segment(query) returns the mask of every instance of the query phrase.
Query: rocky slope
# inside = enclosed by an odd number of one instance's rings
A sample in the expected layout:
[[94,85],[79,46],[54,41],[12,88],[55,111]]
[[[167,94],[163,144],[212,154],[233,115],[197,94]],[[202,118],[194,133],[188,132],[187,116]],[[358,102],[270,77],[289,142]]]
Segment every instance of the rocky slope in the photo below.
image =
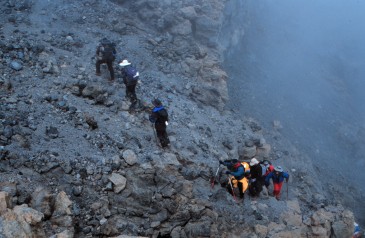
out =
[[[5,237],[113,237],[117,236],[178,237],[349,237],[353,229],[353,213],[320,194],[321,188],[314,185],[311,174],[302,165],[311,166],[309,161],[281,142],[279,133],[275,135],[278,140],[269,143],[265,140],[265,133],[255,120],[248,118],[242,119],[223,108],[227,98],[226,85],[227,75],[220,67],[220,48],[216,40],[222,24],[223,1],[159,1],[155,0],[119,1],[73,1],[67,0],[47,1],[7,0],[1,7],[0,52],[1,84],[0,171],[0,233]],[[218,184],[211,189],[209,180],[218,167],[218,159],[238,158],[247,160],[253,157],[272,160],[274,164],[280,162],[291,174],[289,194],[281,201],[265,195],[255,200],[246,195],[246,200],[237,202]],[[131,108],[125,97],[125,90],[120,78],[115,82],[108,81],[108,71],[103,67],[101,77],[95,76],[95,48],[99,40],[106,35],[117,44],[118,60],[126,58],[136,65],[142,76],[137,92],[141,102],[138,108]],[[172,145],[167,149],[161,149],[156,142],[145,106],[155,97],[160,97],[170,113],[169,134]],[[226,178],[221,169],[219,181],[224,182]]]

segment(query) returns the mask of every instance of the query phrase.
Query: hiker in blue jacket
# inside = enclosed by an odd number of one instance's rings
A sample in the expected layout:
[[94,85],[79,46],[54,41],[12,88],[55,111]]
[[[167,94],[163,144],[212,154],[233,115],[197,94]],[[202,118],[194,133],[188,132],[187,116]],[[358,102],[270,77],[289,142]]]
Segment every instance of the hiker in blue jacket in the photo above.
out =
[[170,142],[166,131],[166,128],[168,124],[168,115],[167,111],[162,104],[162,102],[158,99],[154,99],[152,102],[154,106],[151,113],[149,117],[149,120],[154,124],[157,136],[159,140],[162,147],[164,147],[168,146]]
[[[219,161],[220,164],[225,165],[228,169],[228,171],[224,172],[228,175],[230,175],[234,176],[230,178],[231,183],[232,183],[234,188],[238,187],[239,191],[240,198],[244,199],[244,194],[248,187],[248,181],[247,177],[249,177],[249,171],[250,171],[248,163],[244,162],[241,162],[236,159],[234,159],[232,160]],[[230,192],[233,196],[234,192],[229,186],[227,188],[229,192]]]
[[277,200],[280,200],[280,194],[284,179],[285,179],[287,183],[289,179],[289,174],[283,171],[282,167],[280,166],[278,166],[274,168],[274,171],[268,174],[265,179],[265,186],[269,186],[270,183],[270,179],[272,179],[274,187],[273,194]]

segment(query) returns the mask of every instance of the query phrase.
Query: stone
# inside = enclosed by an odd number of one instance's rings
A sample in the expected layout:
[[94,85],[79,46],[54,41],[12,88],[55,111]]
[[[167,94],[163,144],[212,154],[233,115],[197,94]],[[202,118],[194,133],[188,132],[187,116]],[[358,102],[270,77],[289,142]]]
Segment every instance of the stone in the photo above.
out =
[[288,202],[287,200],[287,205],[289,209],[298,214],[301,214],[301,211],[298,200],[289,200]]
[[123,151],[122,156],[125,161],[128,165],[135,165],[133,164],[137,163],[137,156],[133,151],[128,149],[128,150]]
[[57,216],[64,215],[71,215],[72,213],[72,202],[64,191],[62,191],[58,193],[55,199],[55,207],[54,212],[52,216],[57,215]]
[[93,165],[89,165],[86,167],[86,171],[88,175],[93,175],[94,173],[94,166]]
[[351,237],[354,230],[354,226],[352,222],[352,224],[346,224],[345,222],[341,221],[336,221],[332,224],[332,228],[334,235],[334,237]]
[[295,214],[291,211],[287,211],[289,212],[284,212],[281,216],[282,219],[287,226],[301,226],[302,222],[302,216],[298,214]]
[[116,173],[112,173],[112,174],[109,178],[109,179],[114,185],[114,191],[115,193],[119,193],[126,187],[126,183],[127,181],[125,177],[121,175]]
[[82,189],[83,191],[82,186],[76,186],[72,188],[72,192],[74,196],[80,196],[82,193]]
[[180,163],[177,159],[176,155],[172,153],[164,153],[163,155],[157,158],[157,156],[153,156],[153,161],[154,165],[159,167],[163,168],[168,165],[174,165],[179,166],[180,164]]
[[256,154],[256,146],[249,147],[245,146],[241,146],[240,148],[239,146],[238,152],[240,159],[248,159],[253,158]]
[[185,7],[180,10],[184,18],[191,20],[195,19],[197,16],[197,14],[194,7],[192,6],[189,6]]
[[29,207],[25,204],[19,206],[15,206],[13,210],[15,214],[16,214],[23,219],[29,224],[32,225],[34,225],[38,223],[42,220],[44,216],[42,213],[35,210]]
[[70,230],[65,230],[61,232],[54,235],[50,236],[50,238],[73,238],[74,236],[74,232]]
[[0,194],[0,214],[4,212],[5,211],[7,211],[7,208],[11,208],[12,204],[11,205],[11,200],[9,194],[7,192],[1,191]]
[[13,197],[17,195],[17,187],[16,183],[12,182],[0,182],[0,191],[2,191],[7,192],[10,197]]
[[41,187],[39,187],[32,193],[31,198],[31,203],[30,203],[32,208],[42,213],[43,213],[46,218],[51,216],[53,212],[52,206],[53,208],[53,195],[47,190]]
[[192,25],[190,21],[188,20],[186,20],[178,24],[171,29],[171,33],[175,35],[190,35],[192,32]]
[[74,223],[74,222],[71,216],[67,215],[62,215],[64,216],[52,216],[51,219],[52,224],[57,226],[64,227],[72,227]]
[[328,223],[333,221],[334,218],[332,213],[328,212],[323,209],[321,209],[317,211],[311,216],[311,224],[314,226],[322,225],[324,224],[328,224]]
[[269,158],[269,155],[271,151],[271,145],[267,144],[265,144],[261,146],[256,148],[256,153],[255,157],[260,160],[267,158]]
[[91,127],[89,128],[94,129],[98,128],[98,124],[96,120],[95,121],[94,117],[86,113],[84,114],[85,122]]
[[90,98],[95,99],[100,95],[105,93],[105,89],[104,89],[100,86],[87,85],[82,91],[82,96]]
[[161,223],[158,221],[153,221],[155,222],[151,222],[150,226],[153,228],[154,228],[158,227]]
[[15,70],[18,71],[22,69],[23,67],[23,66],[20,62],[14,61],[13,60],[10,64],[10,67]]
[[325,227],[319,226],[312,226],[311,229],[314,236],[319,237],[328,237],[328,234],[327,229],[323,228]]
[[266,237],[266,236],[268,232],[268,228],[265,226],[258,224],[256,224],[254,228],[255,233],[260,237]]
[[192,237],[211,237],[210,230],[211,226],[211,222],[209,221],[203,221],[201,222],[189,222],[184,228],[185,233],[190,235]]
[[43,230],[38,229],[33,229],[33,226],[26,221],[25,218],[33,224],[37,225],[38,221],[41,217],[41,213],[37,213],[34,209],[27,208],[25,204],[24,209],[20,206],[16,208],[17,214],[12,210],[10,210],[1,216],[0,219],[1,237],[46,237]]
[[50,126],[51,127],[46,127],[46,135],[48,136],[52,139],[56,139],[59,135],[58,129],[56,127]]

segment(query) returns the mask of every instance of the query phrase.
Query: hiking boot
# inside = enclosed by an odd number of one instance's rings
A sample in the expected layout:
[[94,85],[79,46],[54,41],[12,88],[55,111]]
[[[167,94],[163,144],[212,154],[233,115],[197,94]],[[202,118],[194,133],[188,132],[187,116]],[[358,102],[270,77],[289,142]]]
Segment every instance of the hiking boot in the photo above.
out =
[[164,148],[168,147],[169,144],[161,144],[161,147]]

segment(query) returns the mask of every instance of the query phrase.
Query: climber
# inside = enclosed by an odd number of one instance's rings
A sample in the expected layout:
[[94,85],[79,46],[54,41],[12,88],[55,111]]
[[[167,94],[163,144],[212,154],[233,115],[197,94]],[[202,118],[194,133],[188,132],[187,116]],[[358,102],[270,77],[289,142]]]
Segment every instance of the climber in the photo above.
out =
[[270,161],[266,160],[262,161],[261,160],[260,164],[262,168],[262,184],[264,184],[265,180],[265,179],[267,176],[269,174],[274,170],[274,166],[272,165]]
[[122,69],[122,76],[124,85],[125,83],[126,91],[126,97],[128,97],[132,103],[135,103],[137,99],[135,89],[139,79],[139,73],[135,67],[131,65],[131,63],[126,60],[126,59],[119,63],[119,67],[120,65]]
[[284,179],[285,179],[287,183],[289,179],[289,174],[283,171],[282,167],[280,166],[278,166],[274,168],[274,171],[268,174],[265,179],[265,185],[269,187],[270,181],[271,178],[273,181],[274,188],[273,190],[273,194],[277,200],[280,200],[280,193]]
[[168,124],[168,115],[167,111],[162,104],[162,103],[159,99],[155,99],[151,102],[154,106],[151,113],[149,117],[150,122],[154,123],[154,125],[157,135],[158,138],[162,147],[166,147],[169,145],[170,141],[167,134],[166,129],[166,128]]
[[250,165],[250,180],[249,191],[252,196],[259,196],[259,195],[262,190],[262,173],[263,171],[261,166],[256,158],[252,158],[249,165]]
[[361,236],[361,230],[359,224],[358,225],[355,221],[354,223],[354,232],[352,238],[361,238],[362,234]]
[[96,65],[96,75],[99,76],[101,75],[100,66],[102,64],[107,64],[108,69],[110,73],[110,80],[112,81],[114,80],[114,76],[113,61],[115,60],[116,54],[115,44],[110,41],[106,38],[103,38],[100,42],[97,48],[96,53],[96,60],[97,58]]
[[[234,188],[238,187],[239,191],[240,198],[244,200],[244,194],[248,187],[248,181],[247,177],[249,176],[249,167],[247,163],[246,162],[242,162],[242,163],[235,159],[231,160],[225,160],[224,162],[220,161],[220,165],[221,164],[225,165],[228,169],[229,171],[224,172],[228,175],[232,175],[231,180],[231,182]],[[228,188],[229,192],[233,195],[234,191],[231,191],[231,189],[228,185],[227,189]]]

